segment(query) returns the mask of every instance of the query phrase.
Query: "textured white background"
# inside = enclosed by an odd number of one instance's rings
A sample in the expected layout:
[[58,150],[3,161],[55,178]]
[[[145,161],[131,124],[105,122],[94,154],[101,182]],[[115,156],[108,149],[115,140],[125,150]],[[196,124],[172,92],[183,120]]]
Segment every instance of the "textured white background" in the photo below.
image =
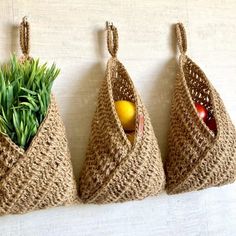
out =
[[[24,15],[28,16],[31,23],[32,43],[31,54],[36,57],[40,57],[42,61],[56,62],[61,69],[61,73],[54,85],[54,89],[66,127],[71,149],[73,165],[77,179],[84,160],[92,116],[95,108],[98,89],[104,76],[104,69],[108,56],[106,48],[104,26],[106,20],[112,20],[118,28],[120,37],[120,48],[118,54],[120,59],[127,68],[149,111],[158,140],[164,157],[166,152],[166,138],[168,129],[170,100],[176,69],[176,47],[172,24],[181,21],[185,24],[188,36],[188,53],[202,68],[221,95],[235,125],[236,122],[236,1],[222,0],[179,1],[173,0],[135,0],[84,1],[72,0],[43,0],[37,1],[15,0],[0,0],[0,46],[1,62],[6,61],[9,57],[10,51],[19,53],[18,34],[17,27]],[[174,196],[163,195],[137,202],[101,206],[83,205],[39,211],[21,216],[8,216],[0,218],[0,235],[128,235],[214,235],[236,235],[236,184],[214,189]]]

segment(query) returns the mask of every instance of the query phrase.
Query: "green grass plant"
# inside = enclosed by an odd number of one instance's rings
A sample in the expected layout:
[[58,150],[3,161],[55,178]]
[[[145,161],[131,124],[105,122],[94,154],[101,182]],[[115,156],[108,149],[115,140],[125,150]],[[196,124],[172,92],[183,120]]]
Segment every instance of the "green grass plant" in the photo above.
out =
[[1,133],[10,137],[12,141],[22,148],[26,149],[35,135],[41,123],[44,119],[47,112],[50,101],[51,90],[53,82],[60,72],[54,64],[49,68],[46,63],[42,65],[39,64],[39,59],[26,60],[24,63],[20,62],[14,54],[10,60],[10,62],[0,68],[0,131]]

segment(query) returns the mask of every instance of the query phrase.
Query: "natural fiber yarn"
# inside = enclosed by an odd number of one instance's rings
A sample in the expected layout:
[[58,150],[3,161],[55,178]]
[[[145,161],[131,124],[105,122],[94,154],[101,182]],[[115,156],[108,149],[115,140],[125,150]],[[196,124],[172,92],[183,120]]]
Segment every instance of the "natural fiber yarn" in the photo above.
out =
[[[85,163],[82,172],[79,184],[81,198],[84,202],[97,203],[122,202],[130,200],[141,199],[151,195],[156,195],[163,189],[165,180],[163,167],[157,141],[147,112],[126,70],[122,64],[116,57],[118,46],[118,38],[117,29],[112,25],[108,25],[108,49],[112,57],[108,62],[106,72],[105,79],[100,89],[97,108],[92,123],[90,140],[87,151]],[[127,100],[136,104],[136,121],[135,140],[133,146],[128,140],[116,112],[114,104],[118,100]]]
[[[25,150],[19,147],[6,135],[0,134],[0,215],[25,213],[34,210],[74,203],[78,200],[76,185],[73,173],[65,130],[65,129],[56,104],[55,98],[52,95],[46,116],[38,129],[36,134],[32,140],[29,147]],[[26,60],[30,60],[29,53],[29,24],[24,17],[20,30],[20,34],[22,51],[24,55],[21,59],[22,63]]]
[[[179,70],[176,81],[172,104],[170,130],[168,143],[169,147],[168,156],[165,165],[167,184],[166,188],[169,194],[173,194],[190,191],[198,190],[213,186],[218,186],[233,182],[236,177],[236,132],[234,127],[219,95],[207,78],[203,71],[188,57],[185,55],[187,48],[186,34],[182,23],[177,23],[176,28],[177,38],[178,44],[181,54],[179,61]],[[208,112],[216,120],[217,134],[214,134],[198,116],[194,104],[194,102],[204,105]]]

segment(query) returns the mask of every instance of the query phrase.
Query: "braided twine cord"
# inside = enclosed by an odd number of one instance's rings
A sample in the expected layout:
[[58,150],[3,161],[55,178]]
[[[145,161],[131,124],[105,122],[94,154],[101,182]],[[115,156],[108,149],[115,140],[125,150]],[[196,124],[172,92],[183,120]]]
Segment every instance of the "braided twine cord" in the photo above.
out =
[[[207,78],[204,73],[190,58],[185,55],[187,48],[186,34],[183,25],[179,22],[176,26],[177,40],[181,54],[179,62],[179,72],[177,76],[175,88],[172,101],[171,120],[168,144],[168,156],[165,162],[165,167],[167,182],[166,190],[169,194],[173,194],[203,189],[208,187],[224,185],[235,181],[236,175],[236,132],[231,120],[225,109],[224,105],[219,95]],[[215,117],[217,128],[217,134],[215,135],[198,116],[193,102],[196,102],[204,105],[211,117]]]
[[[118,46],[118,35],[117,30],[113,25],[109,25],[107,29],[107,36],[108,50],[112,56],[108,62],[106,71],[105,78],[99,92],[97,108],[92,122],[90,138],[89,144],[87,149],[86,158],[79,182],[79,191],[81,199],[85,202],[99,203],[120,202],[138,199],[142,199],[148,196],[157,194],[163,189],[165,181],[164,172],[159,147],[147,112],[134,86],[132,81],[123,65],[116,57]],[[133,146],[128,140],[115,110],[114,102],[118,100],[128,100],[136,104],[136,121],[135,140]],[[142,130],[142,122],[140,120],[144,120],[144,125]]]
[[26,16],[24,17],[23,18],[19,28],[20,41],[20,45],[21,49],[23,55],[21,59],[23,63],[26,60],[31,59],[29,55],[30,49],[30,25],[28,21]]
[[0,215],[25,213],[30,211],[77,202],[77,194],[76,185],[73,173],[68,146],[64,125],[60,116],[55,99],[52,94],[47,114],[40,126],[30,145],[26,151],[19,147],[7,136],[0,134]]

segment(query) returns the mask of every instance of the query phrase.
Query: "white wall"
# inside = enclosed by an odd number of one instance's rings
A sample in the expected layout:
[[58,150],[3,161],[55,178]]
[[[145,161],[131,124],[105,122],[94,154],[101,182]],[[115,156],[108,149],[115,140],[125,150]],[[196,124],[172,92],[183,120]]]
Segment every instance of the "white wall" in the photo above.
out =
[[[2,62],[9,58],[9,53],[15,51],[19,54],[18,31],[17,27],[23,16],[27,15],[31,24],[31,54],[35,57],[40,57],[42,61],[56,62],[61,69],[61,73],[54,85],[54,89],[66,127],[71,149],[73,166],[77,179],[84,159],[86,147],[90,130],[90,124],[96,104],[98,89],[104,76],[104,70],[106,62],[109,57],[106,48],[104,27],[106,20],[113,21],[119,30],[120,42],[118,57],[123,62],[130,74],[149,111],[162,152],[165,157],[171,91],[176,73],[176,53],[175,38],[173,32],[173,24],[180,21],[184,23],[188,36],[188,55],[199,64],[221,95],[232,119],[236,123],[236,1],[224,0],[200,1],[152,0],[121,0],[80,1],[76,0],[42,0],[38,1],[16,0],[1,0],[0,5],[0,53]],[[72,208],[62,208],[32,213],[22,216],[0,217],[0,235],[38,235],[170,235],[174,233],[178,235],[236,235],[236,184],[221,188],[205,190],[197,193],[192,193],[169,197],[164,194],[160,197],[152,198],[139,202],[127,203],[120,205],[92,206],[79,206]]]

